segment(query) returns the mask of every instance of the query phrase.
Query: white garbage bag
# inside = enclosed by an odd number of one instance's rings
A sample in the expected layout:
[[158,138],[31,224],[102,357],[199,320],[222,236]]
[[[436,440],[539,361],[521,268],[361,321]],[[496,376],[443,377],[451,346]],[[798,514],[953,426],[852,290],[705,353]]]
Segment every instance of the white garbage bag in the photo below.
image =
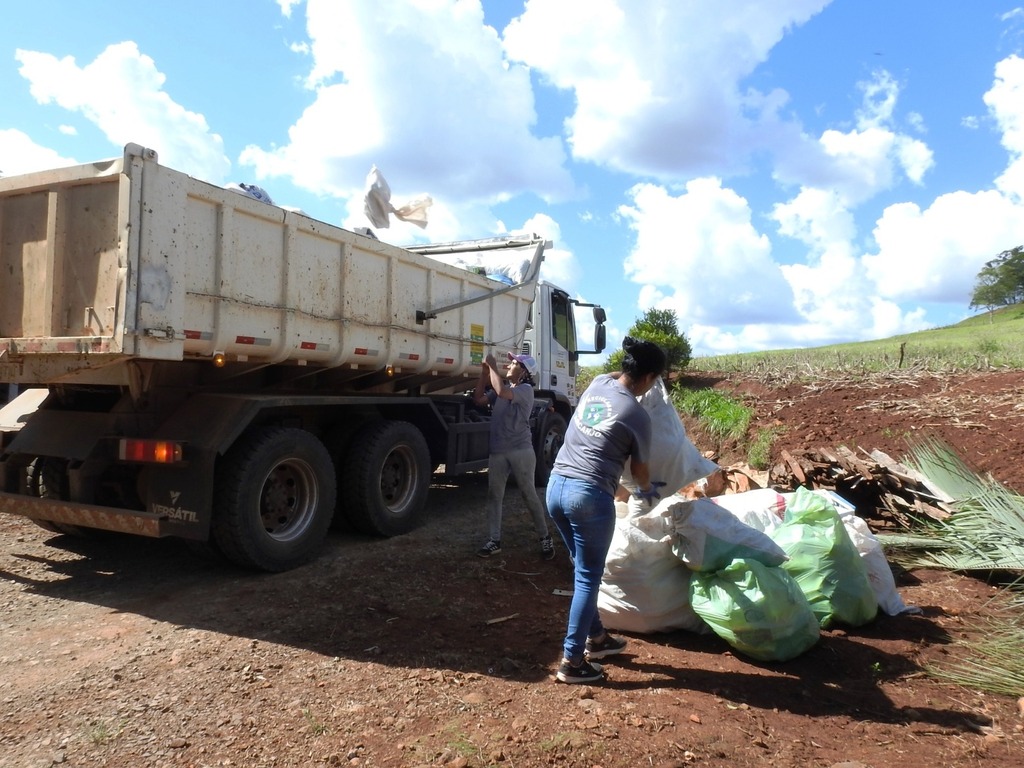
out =
[[[682,422],[661,379],[657,379],[655,385],[638,400],[650,416],[652,432],[649,461],[650,480],[667,483],[664,487],[666,495],[673,493],[719,469],[717,464],[703,456],[689,438]],[[631,490],[636,488],[627,463],[620,482]]]
[[598,597],[598,610],[603,624],[609,628],[628,632],[647,633],[683,629],[695,632],[709,632],[708,627],[692,609],[689,600],[691,572],[673,553],[664,518],[657,512],[639,517],[618,515]]

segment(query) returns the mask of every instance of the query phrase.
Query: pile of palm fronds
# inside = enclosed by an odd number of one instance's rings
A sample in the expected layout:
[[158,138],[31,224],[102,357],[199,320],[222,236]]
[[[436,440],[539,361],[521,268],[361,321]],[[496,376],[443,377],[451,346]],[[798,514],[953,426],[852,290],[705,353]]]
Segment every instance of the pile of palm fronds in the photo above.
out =
[[938,662],[925,665],[926,672],[931,676],[970,688],[1016,697],[1024,697],[1024,658],[1020,651],[1024,636],[1024,593],[1011,589],[1002,591],[985,604],[984,613],[976,617],[968,624],[969,638],[954,643],[949,656]]
[[955,644],[948,659],[925,667],[930,675],[971,688],[1019,697],[1024,695],[1024,655],[1019,651],[1024,645],[1024,498],[989,478],[984,478],[969,469],[951,448],[932,440],[911,449],[911,457],[907,462],[953,499],[954,513],[942,521],[929,519],[920,521],[920,535],[886,535],[880,537],[886,547],[900,550],[898,560],[910,566],[940,567],[958,571],[995,572],[1007,575],[1007,587],[990,600],[983,611],[967,626],[968,638]]
[[936,441],[927,441],[912,448],[910,457],[906,462],[952,499],[955,512],[945,520],[924,519],[919,521],[918,534],[884,536],[885,546],[901,549],[900,561],[913,566],[940,567],[958,571],[1018,571],[1024,575],[1024,498],[990,478],[983,478],[968,468],[952,449]]

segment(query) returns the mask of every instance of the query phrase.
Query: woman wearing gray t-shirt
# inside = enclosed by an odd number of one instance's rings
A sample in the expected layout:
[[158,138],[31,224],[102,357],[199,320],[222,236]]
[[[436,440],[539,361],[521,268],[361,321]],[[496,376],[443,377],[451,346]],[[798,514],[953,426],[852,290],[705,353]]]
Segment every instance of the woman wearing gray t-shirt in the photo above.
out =
[[649,415],[636,400],[652,387],[666,367],[666,355],[655,343],[624,338],[622,372],[597,376],[580,398],[553,467],[545,495],[549,512],[574,562],[574,587],[563,650],[563,660],[555,676],[564,683],[584,683],[600,681],[605,673],[593,660],[622,652],[627,641],[608,634],[601,623],[597,607],[599,589],[615,525],[614,497],[626,460],[630,461],[631,476],[640,490],[637,495],[652,500],[658,497],[657,487],[663,483],[651,483],[648,467],[651,430]]
[[488,539],[476,554],[482,558],[501,553],[502,507],[508,476],[513,475],[532,518],[538,538],[541,557],[547,560],[554,558],[553,543],[548,531],[546,514],[534,484],[536,460],[529,423],[534,400],[533,381],[537,373],[537,366],[533,356],[508,354],[510,364],[507,379],[502,376],[493,355],[486,356],[474,393],[474,401],[479,405],[491,405],[487,508]]

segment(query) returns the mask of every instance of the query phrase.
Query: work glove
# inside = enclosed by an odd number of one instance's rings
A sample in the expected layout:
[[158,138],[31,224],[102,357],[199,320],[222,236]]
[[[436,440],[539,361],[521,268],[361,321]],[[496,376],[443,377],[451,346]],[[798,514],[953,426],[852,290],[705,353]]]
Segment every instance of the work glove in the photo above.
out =
[[661,497],[659,489],[665,486],[666,482],[652,481],[648,490],[640,490],[634,491],[632,495],[636,498],[646,501],[652,507],[657,499],[658,501]]

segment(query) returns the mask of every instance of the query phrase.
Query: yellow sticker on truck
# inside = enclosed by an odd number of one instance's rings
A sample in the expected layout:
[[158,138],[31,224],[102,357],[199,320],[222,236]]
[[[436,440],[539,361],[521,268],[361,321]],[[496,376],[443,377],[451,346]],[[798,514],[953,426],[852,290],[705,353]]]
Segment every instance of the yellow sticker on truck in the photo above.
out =
[[470,324],[470,337],[471,341],[470,348],[470,356],[471,362],[478,365],[483,363],[484,355],[484,336],[485,328],[483,324],[475,323]]

